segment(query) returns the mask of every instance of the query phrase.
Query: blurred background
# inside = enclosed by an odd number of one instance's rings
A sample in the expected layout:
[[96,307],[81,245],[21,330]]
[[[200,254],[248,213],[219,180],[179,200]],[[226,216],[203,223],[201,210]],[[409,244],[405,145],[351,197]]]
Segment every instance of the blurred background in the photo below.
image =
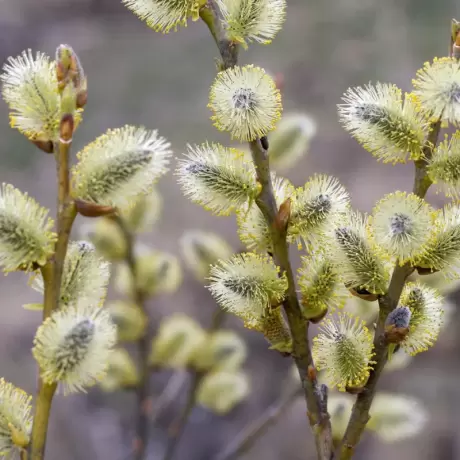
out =
[[[284,111],[306,111],[315,118],[318,129],[307,156],[286,175],[297,185],[302,185],[314,171],[336,175],[351,193],[354,207],[369,211],[376,199],[396,189],[412,189],[412,165],[393,167],[379,164],[343,131],[337,120],[336,106],[347,87],[365,84],[371,81],[392,82],[409,91],[412,77],[425,61],[448,54],[451,17],[460,16],[460,5],[454,0],[435,2],[431,0],[289,0],[286,25],[271,46],[253,46],[241,54],[241,63],[256,63],[274,74],[284,74]],[[116,0],[0,0],[0,63],[28,48],[52,54],[59,43],[68,43],[78,52],[88,77],[89,95],[83,122],[75,135],[75,152],[109,128],[138,123],[157,130],[171,141],[176,155],[181,156],[187,142],[229,141],[212,127],[206,107],[209,87],[214,78],[216,49],[206,27],[199,21],[166,36],[154,33]],[[381,388],[419,397],[430,412],[430,421],[417,438],[388,445],[367,433],[355,458],[369,460],[390,458],[460,460],[460,362],[459,315],[455,311],[434,348],[414,359],[406,370],[386,374],[381,381]],[[132,437],[134,395],[128,393],[106,394],[95,388],[89,394],[55,398],[50,428],[47,458],[51,460],[129,459]],[[209,460],[246,424],[278,397],[291,362],[268,348],[262,336],[243,329],[238,321],[228,317],[225,325],[241,332],[251,351],[245,367],[251,375],[252,389],[250,398],[225,417],[216,417],[202,408],[195,409],[176,456],[177,460]],[[34,394],[36,385],[36,367],[30,351],[35,330],[40,321],[40,314],[23,310],[20,305],[38,301],[39,295],[26,286],[27,278],[19,273],[0,279],[0,376]],[[10,182],[55,209],[55,173],[52,158],[35,149],[20,133],[9,128],[7,105],[0,101],[0,180]],[[211,229],[226,238],[237,250],[239,246],[234,218],[217,218],[183,198],[171,172],[158,185],[164,199],[163,215],[153,232],[143,238],[147,244],[179,255],[178,241],[185,228]],[[315,459],[303,401],[299,400],[244,458],[271,460]],[[158,298],[148,306],[155,320],[176,311],[187,312],[208,325],[216,307],[209,295],[186,271],[183,284],[176,294]],[[166,428],[182,402],[178,399],[153,428],[148,459],[159,458],[167,435]],[[152,381],[153,394],[160,391],[168,376],[161,375]],[[441,205],[441,197],[430,192],[429,201]]]

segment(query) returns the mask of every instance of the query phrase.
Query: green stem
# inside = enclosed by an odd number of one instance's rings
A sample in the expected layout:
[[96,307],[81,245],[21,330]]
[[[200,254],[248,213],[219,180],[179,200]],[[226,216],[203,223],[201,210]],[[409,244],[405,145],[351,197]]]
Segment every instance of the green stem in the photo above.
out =
[[[41,270],[44,283],[44,302],[43,319],[48,318],[59,306],[61,282],[65,258],[72,226],[76,216],[76,211],[74,203],[70,198],[69,157],[71,143],[61,142],[55,146],[57,166],[58,188],[58,205],[57,228],[58,238],[56,243],[54,256]],[[30,454],[31,460],[42,460],[45,455],[46,442],[50,412],[57,384],[46,384],[39,376],[34,418],[31,437]]]
[[[339,446],[337,456],[341,460],[348,460],[352,458],[355,449],[370,418],[369,412],[374,398],[378,381],[387,361],[388,353],[388,345],[385,340],[384,333],[384,326],[387,315],[398,305],[401,294],[407,279],[414,269],[410,264],[400,265],[396,263],[390,282],[388,292],[378,300],[380,309],[378,324],[375,333],[374,346],[375,354],[374,358],[375,364],[363,391],[358,395],[343,439]],[[432,183],[427,174],[427,163],[430,158],[438,140],[441,124],[440,120],[431,124],[431,130],[427,138],[423,152],[423,158],[415,162],[415,175],[413,189],[413,193],[423,199]]]

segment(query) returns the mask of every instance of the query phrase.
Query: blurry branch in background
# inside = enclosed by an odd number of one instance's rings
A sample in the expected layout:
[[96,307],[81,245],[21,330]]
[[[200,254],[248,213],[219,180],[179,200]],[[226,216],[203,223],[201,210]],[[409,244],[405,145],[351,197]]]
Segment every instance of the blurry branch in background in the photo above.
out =
[[302,390],[298,385],[293,382],[289,382],[279,399],[273,403],[256,419],[242,429],[223,451],[216,456],[214,460],[233,460],[248,452],[259,439],[264,436],[268,429],[279,421],[282,416],[290,409],[293,404],[302,394]]
[[[137,348],[138,364],[134,364],[128,353],[120,347],[115,350],[110,360],[107,375],[101,382],[102,388],[108,392],[124,389],[136,391],[138,396],[136,434],[133,451],[136,459],[146,458],[151,423],[158,420],[161,411],[183,393],[188,374],[191,381],[186,393],[186,403],[178,419],[172,425],[169,431],[170,436],[165,449],[165,458],[171,457],[175,452],[193,407],[199,402],[217,413],[225,413],[247,396],[248,388],[247,378],[238,370],[246,355],[246,347],[236,333],[220,329],[225,313],[220,309],[215,310],[207,330],[185,314],[172,314],[161,321],[158,329],[154,334],[151,325],[153,315],[146,310],[147,302],[160,294],[171,293],[176,290],[182,278],[179,262],[175,257],[149,248],[137,241],[137,234],[147,230],[159,215],[159,197],[156,192],[141,197],[121,213],[103,218],[90,227],[82,230],[91,239],[99,253],[117,265],[115,288],[127,298],[110,302],[107,307],[117,328],[119,343],[134,342]],[[180,243],[185,263],[199,282],[203,283],[209,273],[210,264],[222,257],[227,259],[233,251],[224,240],[211,232],[188,230],[182,236]],[[150,393],[150,376],[167,369],[172,369],[174,373],[155,403]],[[227,394],[222,395],[222,384]]]

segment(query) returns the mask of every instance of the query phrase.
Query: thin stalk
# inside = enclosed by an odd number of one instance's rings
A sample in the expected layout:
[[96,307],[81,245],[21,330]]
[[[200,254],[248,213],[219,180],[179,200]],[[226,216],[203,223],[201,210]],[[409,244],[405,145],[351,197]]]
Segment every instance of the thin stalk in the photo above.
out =
[[299,388],[294,388],[282,395],[278,400],[268,407],[264,413],[258,418],[245,427],[225,449],[217,456],[215,460],[233,460],[248,452],[259,439],[266,433],[268,429],[278,421],[286,412],[298,398],[301,394]]
[[196,403],[196,393],[202,379],[205,374],[200,372],[194,371],[192,375],[192,380],[188,390],[186,403],[178,420],[174,422],[172,429],[172,433],[167,444],[163,460],[172,460],[186,427],[191,413]]
[[[186,403],[181,414],[180,418],[173,423],[173,432],[168,441],[163,460],[171,460],[178,446],[186,427],[191,413],[196,404],[196,393],[198,388],[206,374],[205,372],[192,371],[192,376],[191,383],[187,392]],[[225,313],[221,308],[216,309],[211,321],[210,325],[208,328],[208,332],[212,332],[218,330],[221,326],[225,317]]]
[[[326,397],[326,388],[319,389],[315,375],[307,371],[314,366],[308,338],[308,323],[303,320],[296,291],[293,272],[290,262],[286,237],[286,229],[279,228],[276,222],[278,211],[272,185],[268,155],[259,139],[250,143],[253,162],[256,168],[257,178],[262,187],[256,203],[263,214],[270,230],[273,247],[273,256],[282,273],[285,273],[288,281],[288,287],[287,298],[283,304],[293,340],[293,358],[298,369],[308,410],[308,417],[315,439],[318,460],[330,460],[332,453],[332,440],[330,420],[327,412]],[[229,40],[219,18],[214,0],[208,0],[207,6],[202,9],[200,14],[215,40],[222,58],[222,67],[226,69],[236,65],[238,56],[238,46]]]
[[[63,267],[72,226],[76,216],[75,206],[70,198],[69,157],[71,142],[60,142],[55,146],[57,166],[58,186],[57,240],[53,259],[47,262],[41,269],[44,285],[44,298],[43,321],[48,317],[59,307],[60,291]],[[53,398],[58,384],[46,384],[39,376],[34,418],[31,437],[30,454],[31,460],[44,460],[49,420]]]
[[[149,415],[148,404],[150,393],[150,372],[148,360],[149,354],[149,339],[147,333],[137,341],[138,356],[140,371],[140,381],[136,388],[137,402],[137,418],[136,422],[135,455],[135,460],[143,460],[146,455],[149,433]],[[138,277],[136,265],[136,260],[134,252],[134,238],[132,233],[127,227],[125,221],[118,215],[116,214],[110,217],[116,222],[122,233],[126,244],[126,253],[125,260],[130,271],[133,289],[132,297],[135,304],[145,312],[145,295],[138,287]]]
[[[341,460],[350,460],[370,418],[369,412],[376,392],[377,384],[388,358],[388,347],[384,335],[385,318],[398,305],[401,294],[407,279],[414,269],[409,263],[402,266],[396,263],[390,282],[388,292],[378,300],[380,309],[378,324],[375,333],[374,346],[375,354],[374,358],[375,364],[373,369],[362,393],[358,395],[344,436],[338,448],[337,457]],[[423,158],[415,162],[415,173],[413,189],[413,193],[423,199],[432,183],[427,174],[427,164],[438,141],[441,124],[439,120],[432,124],[430,132],[426,141],[423,153]]]
[[157,398],[153,407],[151,411],[152,415],[151,422],[155,422],[163,410],[177,398],[183,386],[187,379],[187,375],[185,371],[177,371],[170,377],[163,390],[159,397]]

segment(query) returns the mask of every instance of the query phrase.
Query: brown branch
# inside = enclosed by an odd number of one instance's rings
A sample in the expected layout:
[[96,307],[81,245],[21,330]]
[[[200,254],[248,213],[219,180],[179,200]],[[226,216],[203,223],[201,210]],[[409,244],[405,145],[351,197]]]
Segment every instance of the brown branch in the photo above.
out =
[[[297,296],[292,268],[290,263],[286,238],[286,230],[275,225],[278,211],[272,185],[270,171],[268,155],[260,139],[250,143],[251,152],[256,169],[257,179],[261,186],[261,192],[255,202],[263,214],[270,230],[273,246],[273,256],[282,273],[285,273],[288,281],[288,291],[284,306],[288,322],[293,339],[293,356],[300,375],[308,410],[309,421],[315,438],[317,452],[319,460],[329,460],[332,455],[332,441],[330,420],[315,377],[308,373],[308,369],[314,367],[308,337],[308,323],[303,320]],[[223,68],[227,69],[237,64],[238,46],[228,39],[219,19],[216,6],[213,0],[208,0],[207,6],[201,9],[201,17],[208,27],[215,40],[221,55]]]
[[[387,361],[388,355],[388,346],[384,337],[384,325],[387,315],[398,305],[401,294],[407,279],[414,269],[410,264],[400,266],[397,262],[390,281],[388,292],[378,300],[380,309],[378,324],[375,333],[374,346],[375,354],[374,358],[376,362],[363,391],[358,395],[343,439],[338,450],[337,457],[341,460],[350,460],[370,417],[369,413],[376,390],[377,383]],[[423,152],[423,158],[415,162],[415,175],[413,189],[413,193],[423,199],[432,182],[427,175],[427,162],[431,157],[433,150],[437,143],[441,125],[441,121],[432,123],[430,132],[427,138]]]
[[[149,433],[149,410],[148,403],[150,395],[150,372],[148,360],[149,354],[149,341],[148,334],[144,334],[137,342],[138,358],[139,363],[140,379],[136,388],[137,404],[136,434],[135,441],[135,460],[143,460],[146,455]],[[132,295],[134,303],[145,312],[145,295],[138,287],[138,278],[135,254],[134,253],[134,238],[132,233],[128,228],[124,220],[117,213],[110,217],[118,226],[123,235],[126,246],[126,250],[125,261],[128,267],[130,273],[133,290]]]
[[172,460],[186,427],[192,411],[196,404],[196,396],[197,390],[205,374],[197,371],[193,371],[192,378],[187,394],[187,399],[179,419],[174,422],[171,428],[172,432],[167,444],[163,460]]
[[288,391],[269,407],[266,410],[259,418],[255,420],[243,429],[229,445],[217,456],[215,460],[233,460],[246,453],[251,449],[255,442],[263,436],[269,428],[281,418],[302,393],[298,387]]

